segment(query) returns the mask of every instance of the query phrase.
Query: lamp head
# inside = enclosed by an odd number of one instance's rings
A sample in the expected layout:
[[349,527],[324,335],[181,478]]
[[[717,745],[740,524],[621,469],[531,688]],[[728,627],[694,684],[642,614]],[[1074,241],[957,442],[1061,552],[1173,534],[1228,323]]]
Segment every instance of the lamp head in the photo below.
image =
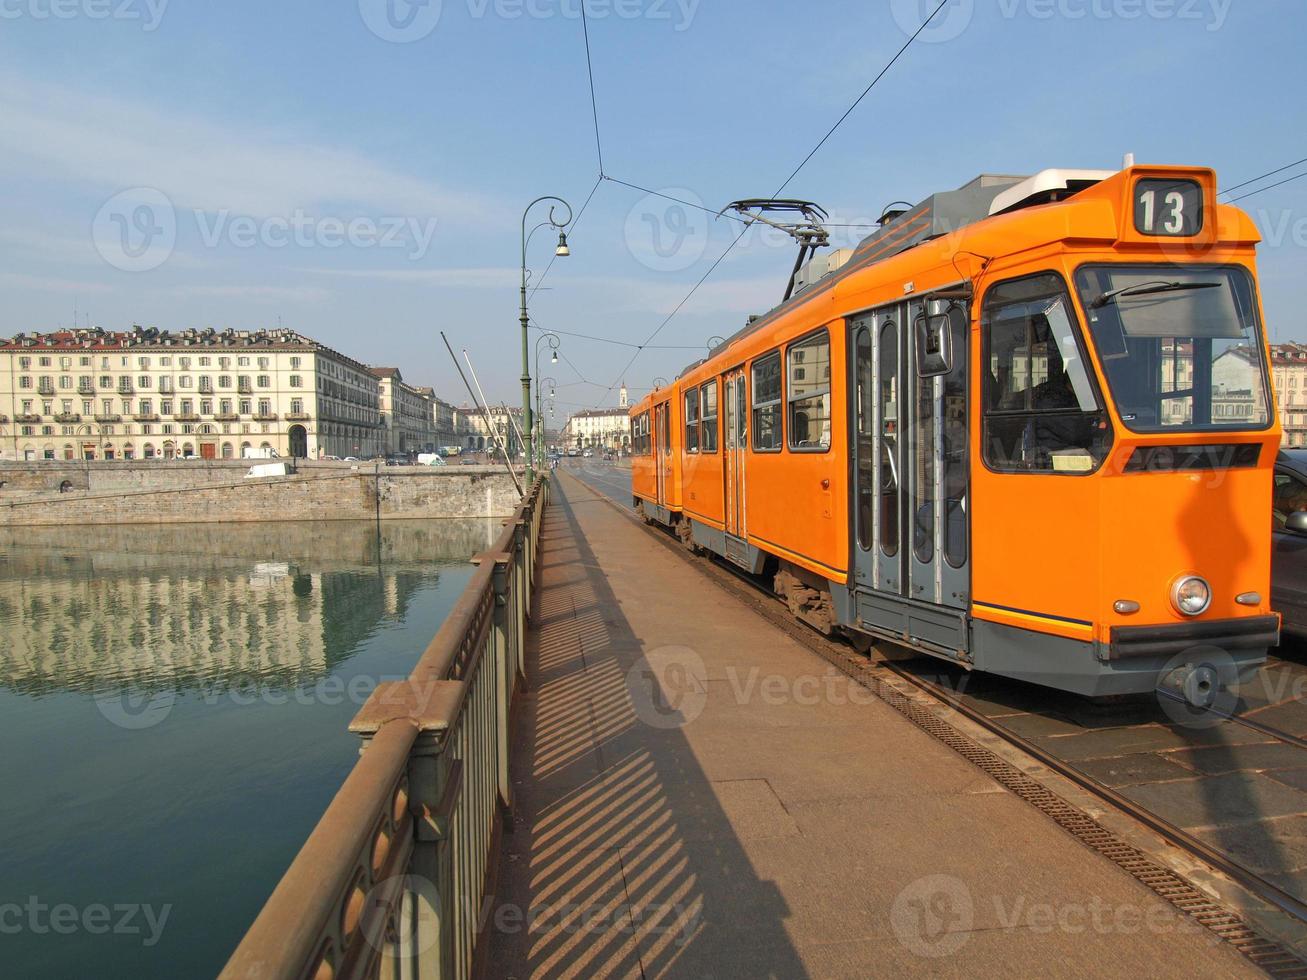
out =
[[559,257],[566,257],[570,256],[570,249],[567,241],[565,232],[560,231],[559,240],[556,248],[555,255]]

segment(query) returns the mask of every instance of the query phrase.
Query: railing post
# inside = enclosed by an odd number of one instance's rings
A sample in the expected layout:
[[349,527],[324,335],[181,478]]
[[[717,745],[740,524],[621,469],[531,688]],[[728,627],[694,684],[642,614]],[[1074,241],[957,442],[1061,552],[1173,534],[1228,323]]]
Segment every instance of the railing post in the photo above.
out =
[[448,813],[451,798],[461,787],[451,784],[451,761],[444,751],[446,740],[445,733],[422,733],[415,744],[409,766],[410,806],[416,814],[415,839],[405,890],[399,976],[404,980],[452,980],[455,975],[453,959],[453,932],[455,895],[448,832]]
[[516,644],[512,635],[512,609],[513,599],[509,565],[512,556],[496,556],[492,585],[495,598],[492,637],[497,682],[496,687],[496,724],[498,792],[505,833],[513,830],[513,812],[512,787],[509,770],[511,704],[516,686],[518,670],[515,653]]

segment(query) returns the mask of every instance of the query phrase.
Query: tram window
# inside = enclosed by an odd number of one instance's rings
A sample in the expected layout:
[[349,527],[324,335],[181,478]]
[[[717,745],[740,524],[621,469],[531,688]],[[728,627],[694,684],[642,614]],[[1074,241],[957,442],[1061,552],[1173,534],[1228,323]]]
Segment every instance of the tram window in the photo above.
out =
[[697,453],[699,449],[699,416],[698,412],[699,400],[699,392],[697,388],[691,388],[684,393],[685,443],[685,453]]
[[951,338],[951,363],[949,373],[945,376],[942,408],[943,412],[943,440],[944,548],[945,558],[952,567],[959,568],[966,564],[968,551],[967,532],[968,446],[967,393],[966,387],[968,352],[967,345],[969,318],[964,308],[954,305],[947,313]]
[[871,550],[873,539],[873,511],[875,496],[875,460],[873,455],[875,406],[874,371],[871,334],[867,327],[857,330],[855,342],[856,358],[856,396],[857,430],[856,458],[857,474],[857,529],[859,545],[864,552]]
[[717,381],[705,382],[701,389],[701,420],[702,428],[701,451],[705,453],[716,453],[718,445],[718,418],[717,395]]
[[1111,430],[1085,366],[1069,299],[1060,276],[1048,273],[1000,284],[988,292],[981,323],[985,354],[983,438],[984,456],[989,467],[1004,471],[1085,474],[1098,468],[1111,445]]
[[782,389],[780,352],[776,351],[756,360],[752,364],[753,382],[752,386],[753,396],[752,420],[753,424],[753,449],[758,452],[779,452],[782,446]]
[[1266,427],[1272,419],[1262,356],[1262,337],[1251,276],[1242,268],[1221,266],[1116,264],[1082,267],[1077,274],[1077,283],[1093,339],[1101,354],[1108,383],[1122,421],[1130,429],[1143,432],[1232,428],[1255,430]]
[[935,431],[934,420],[935,398],[933,377],[915,378],[915,396],[912,403],[913,417],[908,442],[914,474],[912,507],[915,516],[912,527],[914,553],[918,561],[928,563],[934,559],[935,513]]
[[880,346],[879,381],[880,388],[881,452],[879,483],[880,515],[880,534],[883,553],[888,558],[898,554],[899,530],[899,490],[900,482],[898,470],[898,334],[894,320],[886,319],[881,325]]
[[830,388],[831,384],[830,344],[828,332],[824,331],[791,346],[787,350],[788,370],[789,443],[791,449],[802,451],[824,451],[829,449],[831,442]]

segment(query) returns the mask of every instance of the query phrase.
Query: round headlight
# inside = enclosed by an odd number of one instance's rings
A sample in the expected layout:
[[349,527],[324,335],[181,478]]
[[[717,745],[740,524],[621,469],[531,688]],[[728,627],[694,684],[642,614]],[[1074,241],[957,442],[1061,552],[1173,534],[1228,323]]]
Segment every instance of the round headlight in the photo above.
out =
[[1199,615],[1207,609],[1211,600],[1211,592],[1209,584],[1201,577],[1187,576],[1177,581],[1172,591],[1172,602],[1176,609],[1184,615],[1193,616]]

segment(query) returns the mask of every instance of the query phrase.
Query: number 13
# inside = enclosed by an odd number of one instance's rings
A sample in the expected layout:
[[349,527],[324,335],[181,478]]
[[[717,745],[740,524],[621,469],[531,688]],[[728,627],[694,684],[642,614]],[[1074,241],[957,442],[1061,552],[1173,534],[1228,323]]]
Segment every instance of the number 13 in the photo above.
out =
[[[1181,234],[1185,227],[1185,217],[1184,213],[1185,199],[1180,191],[1170,191],[1164,198],[1163,205],[1170,209],[1169,217],[1163,223],[1162,230],[1169,234]],[[1151,232],[1155,230],[1156,192],[1150,190],[1141,195],[1140,201],[1144,209],[1143,223],[1145,230]]]

